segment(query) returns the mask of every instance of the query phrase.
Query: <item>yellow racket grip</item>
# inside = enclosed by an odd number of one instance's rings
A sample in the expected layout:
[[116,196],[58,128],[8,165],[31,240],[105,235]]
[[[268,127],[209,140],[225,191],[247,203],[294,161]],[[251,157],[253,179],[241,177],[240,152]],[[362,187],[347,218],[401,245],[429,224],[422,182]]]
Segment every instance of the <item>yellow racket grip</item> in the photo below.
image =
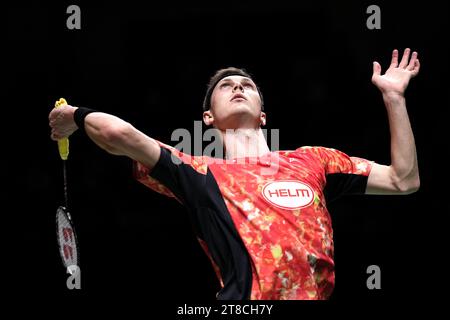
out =
[[[68,138],[64,138],[57,141],[59,153],[62,160],[66,160],[68,159],[69,151],[69,140]],[[67,105],[67,101],[63,98],[60,98],[59,100],[55,102],[55,108],[61,107],[62,106]]]

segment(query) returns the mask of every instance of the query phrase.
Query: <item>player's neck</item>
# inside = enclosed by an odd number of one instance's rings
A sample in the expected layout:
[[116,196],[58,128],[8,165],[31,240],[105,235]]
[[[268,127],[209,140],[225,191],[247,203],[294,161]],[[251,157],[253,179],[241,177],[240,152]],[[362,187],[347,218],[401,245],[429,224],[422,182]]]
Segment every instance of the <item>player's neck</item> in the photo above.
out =
[[249,157],[254,157],[261,156],[270,152],[268,145],[261,128],[254,129],[252,128],[243,128],[239,129],[221,131],[222,135],[222,140],[224,144],[226,159],[240,158]]

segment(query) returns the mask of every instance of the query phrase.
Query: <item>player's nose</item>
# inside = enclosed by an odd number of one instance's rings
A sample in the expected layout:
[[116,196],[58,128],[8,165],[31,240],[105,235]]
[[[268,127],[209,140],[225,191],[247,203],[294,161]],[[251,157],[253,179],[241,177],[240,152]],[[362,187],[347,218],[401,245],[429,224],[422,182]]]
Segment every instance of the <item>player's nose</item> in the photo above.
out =
[[233,92],[234,92],[238,89],[242,92],[244,92],[243,85],[242,87],[241,83],[235,83],[233,87]]

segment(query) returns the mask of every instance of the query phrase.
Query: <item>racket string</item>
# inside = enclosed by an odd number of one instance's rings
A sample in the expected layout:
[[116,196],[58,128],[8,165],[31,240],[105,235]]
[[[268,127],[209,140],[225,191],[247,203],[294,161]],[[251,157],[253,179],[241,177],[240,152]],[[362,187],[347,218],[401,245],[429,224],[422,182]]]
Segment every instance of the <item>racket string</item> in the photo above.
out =
[[72,274],[71,268],[74,266],[79,266],[79,250],[75,230],[73,225],[69,214],[64,207],[59,207],[57,210],[56,220],[57,230],[57,237],[60,255],[62,259],[63,265],[67,268],[68,272]]

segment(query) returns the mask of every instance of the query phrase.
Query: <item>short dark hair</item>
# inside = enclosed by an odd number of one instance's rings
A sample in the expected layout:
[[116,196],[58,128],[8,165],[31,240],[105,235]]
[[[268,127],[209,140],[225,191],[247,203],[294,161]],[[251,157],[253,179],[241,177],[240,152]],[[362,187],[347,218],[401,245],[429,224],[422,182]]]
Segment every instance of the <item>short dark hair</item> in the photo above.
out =
[[203,111],[206,111],[210,109],[211,100],[211,96],[214,89],[218,82],[224,78],[229,76],[236,75],[246,77],[251,79],[255,82],[257,90],[259,94],[261,102],[261,109],[263,112],[264,108],[263,96],[259,87],[256,83],[252,78],[251,74],[248,73],[245,69],[232,67],[222,69],[218,70],[210,79],[207,88],[206,94],[203,103]]

